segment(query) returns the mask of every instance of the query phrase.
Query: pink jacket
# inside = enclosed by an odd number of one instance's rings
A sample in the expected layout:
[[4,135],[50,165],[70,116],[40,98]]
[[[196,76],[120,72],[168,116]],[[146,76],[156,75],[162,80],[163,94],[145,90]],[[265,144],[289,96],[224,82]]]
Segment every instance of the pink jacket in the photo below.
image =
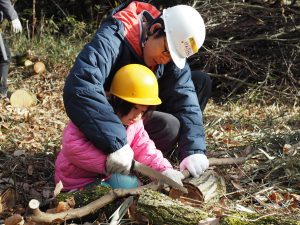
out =
[[[63,190],[66,191],[82,187],[87,184],[95,181],[99,177],[105,177],[106,159],[107,156],[101,150],[96,148],[91,142],[87,140],[82,132],[71,122],[69,122],[64,130],[62,142],[62,149],[59,153],[55,162],[55,183],[62,181],[64,187]],[[169,168],[173,168],[168,160],[164,158],[160,150],[156,149],[154,142],[149,137],[144,128],[143,121],[141,120],[127,127],[127,140],[134,152],[134,159],[159,171],[163,171]]]

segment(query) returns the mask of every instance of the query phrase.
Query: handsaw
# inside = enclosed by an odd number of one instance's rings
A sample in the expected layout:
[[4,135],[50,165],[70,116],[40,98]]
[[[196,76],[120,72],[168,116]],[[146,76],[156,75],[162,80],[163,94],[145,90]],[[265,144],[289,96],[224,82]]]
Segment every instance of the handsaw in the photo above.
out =
[[181,184],[177,183],[177,182],[157,171],[145,165],[134,160],[132,161],[131,170],[134,170],[142,174],[156,179],[172,187],[185,193],[187,193],[187,189]]
[[125,200],[119,207],[110,217],[110,221],[109,225],[116,225],[120,224],[120,222],[123,217],[126,213],[130,206],[132,205],[133,201],[133,196],[131,196],[125,199]]

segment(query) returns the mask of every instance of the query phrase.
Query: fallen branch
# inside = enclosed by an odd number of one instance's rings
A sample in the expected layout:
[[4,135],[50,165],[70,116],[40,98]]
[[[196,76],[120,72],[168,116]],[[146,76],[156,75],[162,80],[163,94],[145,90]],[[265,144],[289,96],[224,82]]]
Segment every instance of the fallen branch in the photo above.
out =
[[40,211],[39,207],[40,203],[37,200],[33,199],[29,202],[29,208],[32,209],[32,215],[29,216],[32,221],[39,223],[46,223],[61,222],[72,219],[80,218],[95,212],[113,201],[118,198],[124,197],[130,195],[139,195],[144,188],[150,188],[154,190],[158,188],[158,186],[152,183],[151,184],[142,186],[135,189],[116,189],[109,191],[109,193],[90,203],[82,207],[74,209],[70,209],[66,211],[58,213],[50,214],[52,213],[47,213]]
[[[215,166],[226,165],[230,165],[234,164],[236,165],[243,164],[246,160],[248,158],[244,157],[241,157],[237,158],[210,158],[208,159],[209,163],[209,166]],[[182,172],[185,178],[191,177],[190,176],[190,174],[188,170],[187,170],[182,171]]]
[[236,165],[242,164],[246,161],[246,157],[240,157],[238,158],[211,158],[207,159],[209,160],[209,164],[210,166],[227,165],[237,164]]

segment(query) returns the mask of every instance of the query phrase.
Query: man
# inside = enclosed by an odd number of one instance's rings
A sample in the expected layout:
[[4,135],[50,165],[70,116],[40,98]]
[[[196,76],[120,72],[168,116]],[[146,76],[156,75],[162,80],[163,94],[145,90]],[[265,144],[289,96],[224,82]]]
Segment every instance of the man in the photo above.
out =
[[[9,69],[11,57],[11,53],[10,52],[9,47],[4,40],[1,31],[0,32],[0,97],[2,98],[7,96],[7,80]],[[22,26],[18,17],[17,13],[12,5],[10,0],[0,0],[0,21],[3,21],[3,19],[7,19],[11,21],[12,23],[12,28],[14,33],[17,33],[22,32]]]
[[125,3],[114,9],[110,16],[102,23],[91,42],[87,44],[78,56],[66,80],[63,97],[67,115],[94,145],[109,155],[106,166],[107,171],[128,173],[132,159],[131,155],[132,149],[127,143],[126,132],[124,127],[106,99],[106,92],[109,88],[114,74],[120,67],[132,63],[136,63],[145,65],[155,72],[159,85],[160,97],[163,103],[145,124],[146,129],[150,137],[161,151],[170,151],[178,143],[181,170],[187,169],[196,178],[208,168],[208,161],[205,155],[205,136],[200,105],[204,108],[210,94],[211,83],[207,75],[196,72],[191,75],[191,71],[185,59],[199,50],[205,40],[205,26],[200,14],[190,6],[180,5],[165,9],[162,13],[153,6],[147,3],[134,1],[129,3]]

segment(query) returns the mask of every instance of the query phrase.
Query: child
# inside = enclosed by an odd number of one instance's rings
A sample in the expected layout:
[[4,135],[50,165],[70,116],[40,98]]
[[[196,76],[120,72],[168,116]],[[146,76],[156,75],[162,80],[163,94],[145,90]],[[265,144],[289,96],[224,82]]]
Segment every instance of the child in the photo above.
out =
[[[170,163],[162,154],[160,150],[156,149],[155,145],[148,135],[144,128],[143,119],[154,110],[155,105],[161,104],[161,100],[158,96],[158,85],[156,77],[151,70],[144,66],[137,64],[129,64],[118,70],[112,81],[109,94],[109,101],[115,113],[126,128],[127,136],[127,142],[131,149],[128,155],[132,155],[134,159],[159,171],[174,180],[180,183],[183,178],[182,173],[173,169]],[[95,147],[74,124],[70,121],[64,131],[62,142],[62,149],[59,153],[55,163],[55,183],[61,181],[64,187],[64,191],[76,190],[95,183],[104,181],[113,188],[136,188],[139,184],[138,179],[133,176],[126,175],[126,171],[120,171],[112,169],[113,165],[108,166],[109,157],[114,153],[108,155],[102,150]],[[109,174],[111,172],[118,171],[118,173]],[[122,162],[123,158],[116,158]],[[113,128],[107,127],[113,132]]]

